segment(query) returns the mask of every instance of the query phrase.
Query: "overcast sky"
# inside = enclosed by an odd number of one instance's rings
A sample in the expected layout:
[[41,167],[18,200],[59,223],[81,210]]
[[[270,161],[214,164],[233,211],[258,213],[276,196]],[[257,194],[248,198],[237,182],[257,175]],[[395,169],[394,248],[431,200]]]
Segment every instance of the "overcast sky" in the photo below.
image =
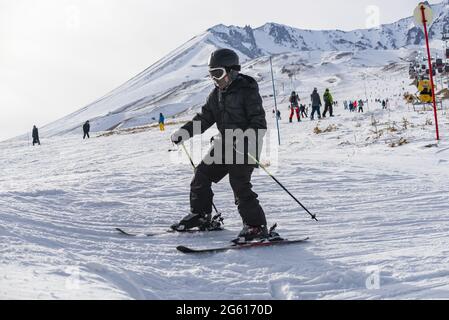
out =
[[[374,5],[379,7],[380,23],[389,23],[411,15],[418,2],[414,0],[348,0],[344,1],[326,0],[303,1],[299,0],[229,0],[213,1],[201,0],[0,0],[0,140],[23,133],[35,125],[42,126],[83,107],[126,81],[172,50],[198,34],[217,24],[249,25],[257,27],[267,22],[275,22],[300,28],[315,29],[337,29],[348,30],[365,27],[372,21],[368,7]],[[429,1],[436,4],[441,1]]]

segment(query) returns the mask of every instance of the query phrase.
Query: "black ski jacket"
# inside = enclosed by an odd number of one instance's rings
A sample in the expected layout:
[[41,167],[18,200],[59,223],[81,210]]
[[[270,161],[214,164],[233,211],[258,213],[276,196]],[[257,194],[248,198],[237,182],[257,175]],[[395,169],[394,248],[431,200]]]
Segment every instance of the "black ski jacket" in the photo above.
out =
[[[206,104],[202,107],[201,112],[196,115],[193,120],[182,127],[185,130],[189,133],[190,137],[193,137],[193,122],[197,121],[201,122],[201,132],[195,132],[195,134],[203,133],[215,124],[220,132],[223,139],[225,136],[225,130],[229,129],[233,130],[240,129],[244,131],[251,129],[255,130],[258,138],[259,136],[259,130],[267,130],[266,114],[263,105],[262,99],[259,92],[259,86],[254,78],[241,74],[231,84],[227,90],[223,91],[215,87],[207,99]],[[261,146],[261,141],[256,141],[259,147]]]
[[83,129],[84,133],[89,133],[90,131],[90,124],[86,122],[83,126]]
[[240,74],[237,78],[226,91],[222,91],[217,88],[214,89],[209,96],[206,103],[202,108],[201,112],[196,115],[193,120],[182,127],[184,129],[188,131],[191,138],[193,135],[193,121],[201,121],[201,133],[203,133],[215,124],[222,135],[224,135],[226,129],[240,129],[244,130],[251,129],[267,129],[266,114],[262,104],[262,99],[259,93],[259,88],[257,82],[252,78],[248,76]]
[[317,107],[322,106],[322,104],[320,96],[317,91],[314,91],[311,96],[312,105],[313,107]]
[[299,104],[300,99],[298,95],[297,94],[295,95],[291,95],[289,99],[289,103],[290,102],[292,106],[296,107],[300,105]]

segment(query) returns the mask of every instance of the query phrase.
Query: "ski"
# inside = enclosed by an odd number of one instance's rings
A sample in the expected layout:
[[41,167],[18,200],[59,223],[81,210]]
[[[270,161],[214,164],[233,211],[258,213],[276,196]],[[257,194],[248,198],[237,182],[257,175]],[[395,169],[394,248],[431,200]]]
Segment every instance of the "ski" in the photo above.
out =
[[178,246],[177,250],[185,254],[198,254],[217,253],[224,252],[232,250],[239,250],[257,248],[263,248],[277,246],[281,246],[299,244],[307,242],[310,239],[308,238],[297,240],[280,240],[274,241],[254,242],[239,244],[235,244],[227,246],[217,248],[199,249],[195,249],[183,246]]
[[212,230],[208,231],[194,230],[181,231],[169,230],[164,231],[166,232],[152,233],[132,233],[124,230],[120,228],[116,228],[114,229],[122,235],[130,237],[154,237],[169,234],[173,234],[177,233],[182,234],[189,234],[206,233],[213,232],[224,231],[224,229]]
[[212,218],[208,225],[204,225],[205,229],[201,230],[198,228],[195,229],[181,230],[180,225],[175,225],[170,228],[164,232],[154,233],[140,233],[142,234],[128,232],[120,228],[115,228],[116,231],[125,236],[134,237],[153,237],[170,233],[174,234],[175,233],[195,234],[198,233],[209,232],[224,231],[223,224],[224,219],[222,218],[221,214],[218,214]]
[[115,230],[119,232],[122,235],[130,237],[140,237],[138,236],[153,237],[159,235],[166,234],[164,233],[145,233],[139,234],[135,233],[131,233],[124,230],[120,228],[115,228]]

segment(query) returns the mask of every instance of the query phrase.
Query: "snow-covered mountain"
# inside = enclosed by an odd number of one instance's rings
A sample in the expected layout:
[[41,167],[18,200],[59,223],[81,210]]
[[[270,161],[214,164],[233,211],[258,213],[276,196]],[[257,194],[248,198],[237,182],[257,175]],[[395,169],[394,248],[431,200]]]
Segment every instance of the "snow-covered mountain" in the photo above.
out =
[[[320,72],[316,67],[321,67],[323,63],[334,63],[325,60],[329,52],[349,58],[344,61],[348,64],[359,63],[361,67],[366,67],[364,63],[353,59],[359,50],[377,52],[381,58],[388,52],[407,49],[423,43],[423,31],[414,25],[412,16],[393,23],[381,26],[377,29],[356,30],[348,32],[337,30],[314,31],[298,29],[279,24],[269,23],[257,28],[218,25],[195,37],[115,90],[82,109],[43,128],[42,132],[47,135],[56,135],[78,131],[85,120],[90,119],[93,131],[103,131],[118,128],[127,128],[153,123],[161,111],[168,117],[176,116],[188,110],[198,108],[212,87],[207,78],[207,62],[210,52],[218,48],[227,47],[237,51],[245,63],[246,71],[252,75],[251,68],[261,64],[266,66],[266,56],[286,54],[296,56],[298,61],[289,63],[295,65],[296,71],[287,75],[291,76],[298,72]],[[429,31],[433,39],[438,39],[444,27],[449,25],[449,0],[432,6],[435,19]],[[321,52],[321,61],[311,61],[310,56],[315,52]],[[400,59],[386,60],[376,59],[378,67]],[[285,65],[280,64],[275,66],[277,70],[284,70]],[[264,81],[262,74],[259,80]],[[342,63],[338,58],[336,63]]]
[[[0,142],[0,299],[131,299],[224,300],[399,299],[447,299],[449,295],[449,166],[449,114],[446,107],[438,113],[442,140],[436,144],[433,113],[421,106],[416,111],[402,99],[404,91],[415,90],[408,76],[408,62],[414,48],[317,51],[286,49],[262,52],[254,58],[239,52],[246,61],[243,71],[258,79],[268,114],[268,129],[261,161],[320,221],[315,223],[263,170],[255,170],[252,181],[270,225],[277,222],[279,234],[288,239],[310,238],[309,243],[297,246],[259,249],[204,256],[183,255],[175,250],[178,245],[200,248],[224,246],[237,235],[242,226],[231,187],[227,181],[214,185],[214,202],[224,217],[226,230],[216,233],[173,235],[164,232],[189,211],[189,186],[192,176],[191,164],[182,149],[176,150],[170,145],[170,130],[161,133],[157,127],[95,137],[80,143],[81,136],[63,134],[77,129],[86,118],[91,118],[94,130],[133,126],[147,123],[161,111],[173,115],[185,112],[180,119],[190,117],[212,86],[205,65],[211,49],[227,44],[218,41],[219,37],[208,31],[187,43],[119,88],[85,108],[41,130],[42,146],[30,147],[26,138]],[[336,100],[335,117],[314,121],[288,122],[286,98],[292,88],[306,100],[312,87],[330,88]],[[275,52],[273,59],[282,118],[279,122],[282,144],[278,146],[275,116],[271,112],[273,102],[268,55]],[[185,144],[198,164],[216,131],[212,128],[202,137],[196,137]],[[353,113],[344,109],[341,99],[360,99],[366,96],[369,100],[363,113]],[[116,226],[138,233],[137,237],[124,237],[116,232]],[[389,107],[385,111],[375,98],[390,99]],[[255,35],[255,47],[273,50],[267,43],[262,44]],[[143,236],[148,232],[161,234],[153,237]]]
[[[409,17],[390,24],[382,25],[376,29],[363,29],[346,32],[339,30],[329,30],[319,31],[298,29],[275,23],[268,23],[261,27],[254,29],[248,26],[243,28],[231,26],[218,25],[208,30],[214,39],[207,39],[210,43],[220,46],[232,47],[248,58],[254,59],[263,55],[268,55],[290,51],[348,51],[373,49],[378,50],[387,50],[398,49],[403,47],[423,44],[424,38],[424,30],[415,26],[413,17]],[[432,6],[436,18],[430,29],[430,34],[433,39],[440,39],[444,26],[449,26],[449,0]]]

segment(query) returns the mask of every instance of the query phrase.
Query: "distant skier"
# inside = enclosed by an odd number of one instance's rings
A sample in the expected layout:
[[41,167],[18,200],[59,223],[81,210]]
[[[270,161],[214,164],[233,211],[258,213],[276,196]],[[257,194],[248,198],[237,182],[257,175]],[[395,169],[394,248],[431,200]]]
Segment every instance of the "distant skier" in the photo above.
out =
[[[219,49],[211,54],[209,61],[209,72],[215,86],[199,114],[172,135],[171,139],[174,144],[178,145],[198,134],[203,133],[215,124],[221,134],[214,141],[214,148],[201,164],[196,168],[195,173],[191,186],[191,214],[182,219],[179,223],[172,226],[175,231],[183,231],[198,228],[202,230],[209,230],[215,227],[211,218],[213,200],[212,183],[217,183],[228,175],[238,209],[243,221],[244,226],[238,237],[247,241],[258,239],[265,239],[270,236],[264,211],[259,203],[257,194],[252,191],[251,177],[256,166],[246,156],[243,165],[226,159],[221,163],[210,161],[218,149],[225,150],[220,158],[224,157],[228,150],[232,153],[235,161],[238,154],[235,139],[226,139],[226,132],[238,130],[248,131],[263,135],[267,128],[266,114],[263,107],[258,84],[253,78],[239,73],[241,69],[238,55],[230,49]],[[260,145],[263,141],[244,138],[245,146],[251,144],[247,140]],[[201,132],[195,132],[194,128],[197,123],[201,123]]]
[[344,105],[344,110],[348,110],[349,106],[347,101],[345,99],[343,103]]
[[354,110],[354,103],[355,102],[351,101],[349,103],[349,110],[350,112],[354,112],[355,108]]
[[359,108],[358,109],[358,113],[364,113],[364,104],[363,100],[360,100],[358,104]]
[[325,109],[323,115],[324,119],[326,116],[327,112],[329,112],[331,118],[332,116],[333,118],[333,105],[334,101],[329,89],[326,89],[324,94],[323,97],[325,104]]
[[87,138],[90,139],[90,134],[89,136],[90,130],[90,124],[89,120],[85,122],[83,126],[83,131],[84,133],[83,140]]
[[33,146],[35,146],[35,144],[41,145],[39,135],[38,129],[34,124],[32,132],[33,143]]
[[315,113],[317,113],[319,119],[321,119],[321,113],[320,109],[322,105],[321,99],[319,94],[318,93],[318,89],[316,88],[314,88],[314,90],[311,96],[312,106],[311,120],[312,120],[313,122]]
[[382,107],[383,111],[385,109],[387,109],[387,105],[385,100],[383,100],[382,103]]
[[277,114],[277,120],[282,120],[281,115],[281,111],[279,110],[278,109],[276,113],[276,109],[273,109],[272,113],[274,114],[272,115],[276,117]]
[[308,118],[308,114],[306,109],[306,105],[305,104],[301,104],[300,107],[300,111],[301,117],[306,118]]
[[159,127],[161,132],[165,131],[165,118],[163,114],[161,113],[160,112],[159,121]]
[[298,95],[295,91],[293,91],[289,99],[290,105],[290,110],[291,112],[289,120],[291,124],[294,116],[296,112],[296,114],[298,122],[302,121],[301,120],[300,115],[300,110],[299,103],[300,99]]

